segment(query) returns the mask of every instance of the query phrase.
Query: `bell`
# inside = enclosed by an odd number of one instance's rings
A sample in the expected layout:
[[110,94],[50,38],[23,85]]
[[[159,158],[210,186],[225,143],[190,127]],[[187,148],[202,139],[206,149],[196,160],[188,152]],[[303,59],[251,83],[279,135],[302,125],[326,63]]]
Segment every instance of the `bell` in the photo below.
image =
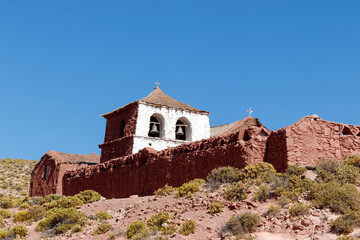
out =
[[158,134],[159,132],[157,128],[156,124],[153,124],[151,130],[150,129],[150,134]]
[[179,135],[184,135],[184,133],[182,127],[181,126],[177,128],[179,129],[177,130],[176,135],[181,136]]

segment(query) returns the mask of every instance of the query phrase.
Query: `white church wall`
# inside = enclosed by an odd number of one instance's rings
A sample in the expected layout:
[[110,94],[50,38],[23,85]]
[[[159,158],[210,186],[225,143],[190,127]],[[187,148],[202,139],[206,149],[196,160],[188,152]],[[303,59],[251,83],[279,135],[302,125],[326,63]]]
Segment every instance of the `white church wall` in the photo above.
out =
[[[163,107],[159,107],[141,103],[139,103],[135,137],[134,136],[133,154],[145,147],[151,147],[157,150],[162,150],[168,147],[173,147],[189,141],[195,141],[211,137],[210,136],[210,127],[208,115],[204,113],[191,112]],[[175,133],[176,123],[180,118],[188,120],[189,126],[187,129],[187,141],[175,140]],[[161,122],[160,138],[154,138],[148,137],[150,117],[154,115]]]

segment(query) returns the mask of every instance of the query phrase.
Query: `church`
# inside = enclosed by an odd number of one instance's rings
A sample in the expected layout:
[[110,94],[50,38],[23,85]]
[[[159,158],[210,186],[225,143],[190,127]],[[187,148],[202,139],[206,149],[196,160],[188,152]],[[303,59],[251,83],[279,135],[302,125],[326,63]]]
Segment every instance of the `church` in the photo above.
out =
[[209,120],[209,112],[197,109],[174,99],[167,95],[157,86],[149,95],[140,100],[132,102],[106,114],[102,115],[106,120],[104,143],[100,144],[101,157],[94,153],[89,155],[81,155],[51,151],[46,152],[34,169],[31,175],[29,196],[44,196],[48,194],[54,194],[73,195],[84,190],[91,189],[100,193],[103,197],[110,198],[128,197],[132,195],[150,195],[157,189],[167,184],[177,187],[186,182],[195,178],[205,178],[214,168],[224,166],[232,166],[240,168],[263,161],[271,163],[278,171],[284,171],[288,165],[315,166],[317,162],[323,159],[341,159],[348,155],[360,153],[360,126],[332,122],[321,119],[317,115],[307,116],[287,127],[274,131],[270,131],[260,123],[258,119],[249,116],[238,121],[220,126],[210,127]]

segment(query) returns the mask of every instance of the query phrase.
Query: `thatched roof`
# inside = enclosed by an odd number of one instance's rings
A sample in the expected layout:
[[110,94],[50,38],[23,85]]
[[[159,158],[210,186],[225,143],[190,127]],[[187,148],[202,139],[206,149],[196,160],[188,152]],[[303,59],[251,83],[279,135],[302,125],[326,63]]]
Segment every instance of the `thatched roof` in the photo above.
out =
[[135,101],[117,109],[108,113],[101,115],[105,117],[114,113],[117,112],[124,110],[128,107],[134,104],[139,103],[143,103],[161,107],[165,107],[177,109],[181,110],[194,112],[206,114],[209,114],[209,112],[197,109],[179,101],[174,99],[167,95],[157,86],[149,95],[142,99],[137,101]]
[[247,117],[241,120],[235,121],[235,122],[222,125],[213,127],[211,127],[210,131],[211,131],[210,135],[211,137],[229,134],[230,133],[238,131],[238,130],[247,128],[253,126],[259,127],[263,127],[263,126],[259,121],[257,118],[254,118],[250,116]]
[[100,156],[94,153],[93,153],[89,155],[81,155],[75,154],[63,153],[55,151],[49,150],[51,151],[47,151],[43,157],[48,156],[58,163],[65,163],[78,164],[82,163],[89,164],[95,164],[100,163]]

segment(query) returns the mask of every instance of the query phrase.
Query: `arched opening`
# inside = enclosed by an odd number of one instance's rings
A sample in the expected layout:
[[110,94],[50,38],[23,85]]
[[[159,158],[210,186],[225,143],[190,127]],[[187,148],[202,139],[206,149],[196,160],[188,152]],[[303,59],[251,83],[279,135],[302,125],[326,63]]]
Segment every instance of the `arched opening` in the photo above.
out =
[[122,120],[120,125],[119,138],[122,138],[124,135],[125,124],[125,120]]
[[43,179],[46,180],[47,180],[49,175],[50,167],[49,165],[46,165],[44,169],[44,175]]
[[343,129],[342,133],[340,134],[343,135],[353,135],[352,131],[350,130],[351,129],[345,126]]
[[161,126],[160,122],[157,117],[153,116],[151,116],[150,119],[149,129],[148,136],[151,137],[160,137]]
[[175,130],[175,139],[178,140],[183,140],[183,141],[187,140],[191,140],[191,130],[190,125],[187,119],[183,118],[181,118],[177,120]]

